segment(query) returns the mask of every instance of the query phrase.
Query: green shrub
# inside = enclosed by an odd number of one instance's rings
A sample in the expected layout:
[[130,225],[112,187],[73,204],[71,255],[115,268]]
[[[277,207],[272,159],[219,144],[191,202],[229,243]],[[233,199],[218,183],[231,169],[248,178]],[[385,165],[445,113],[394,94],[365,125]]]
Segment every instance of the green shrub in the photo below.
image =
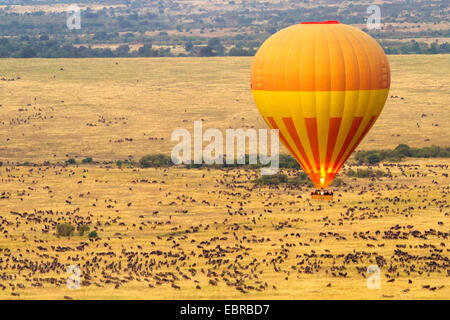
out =
[[288,177],[284,174],[276,174],[274,175],[264,175],[261,177],[253,181],[257,184],[262,185],[277,185],[283,183],[287,183],[288,181]]
[[361,178],[367,178],[371,176],[372,171],[368,169],[357,169],[356,173],[356,177]]
[[346,171],[345,174],[349,177],[354,177],[356,176],[356,172],[352,169],[350,169]]
[[96,231],[94,230],[95,231],[91,231],[88,235],[89,238],[98,238],[98,235]]
[[349,169],[346,173],[347,176],[350,177],[365,178],[370,177],[370,176],[372,173],[372,171],[368,169],[357,169],[355,172],[353,169]]
[[343,185],[344,185],[344,181],[340,178],[335,178],[331,184],[332,187],[339,187]]
[[384,176],[384,172],[380,170],[372,171],[374,170],[366,169],[357,169],[356,171],[352,169],[348,169],[345,174],[349,177],[363,178],[376,177],[378,178]]
[[75,227],[70,224],[66,223],[62,224],[58,224],[56,228],[56,234],[58,237],[63,236],[72,236],[74,232],[75,228]]
[[92,163],[93,159],[92,157],[88,157],[84,159],[83,158],[82,163],[87,164],[88,163]]
[[69,158],[71,159],[66,160],[66,164],[68,164],[72,165],[76,164],[76,160],[73,158]]
[[228,54],[230,55],[228,56],[250,56],[254,55],[254,52],[250,51],[252,50],[248,50],[241,48],[234,47],[230,49]]
[[412,154],[411,149],[408,145],[404,144],[400,144],[395,148],[394,148],[393,152],[402,157],[410,157]]
[[[193,163],[189,164],[185,164],[184,167],[189,169],[196,168],[201,168],[205,167],[212,168],[219,168],[226,167],[230,168],[239,167],[243,167],[251,169],[258,169],[263,167],[267,167],[268,165],[264,165],[258,160],[256,164],[249,164],[250,155],[246,153],[245,158],[245,164],[238,164],[236,161],[231,164],[223,163],[225,164],[216,164],[208,165],[204,163],[200,164],[195,164]],[[279,154],[279,168],[286,168],[301,169],[300,165],[297,162],[294,157],[286,154]]]
[[371,165],[373,165],[377,164],[381,161],[381,157],[378,154],[374,153],[376,154],[372,154],[367,157],[367,163]]
[[157,154],[155,155],[146,155],[140,159],[139,163],[140,163],[141,167],[145,168],[154,167],[159,167],[168,166],[173,164],[170,157],[162,154]]
[[301,171],[298,175],[292,178],[288,178],[288,176],[284,174],[266,175],[262,176],[252,182],[261,185],[277,185],[282,184],[295,185],[299,185],[312,187],[315,185],[311,181],[308,176],[305,172]]
[[80,236],[82,236],[86,233],[84,232],[88,232],[90,229],[89,225],[83,224],[79,225],[78,226],[78,232]]
[[378,171],[375,171],[375,177],[379,178],[383,176],[384,176],[384,172],[380,170],[376,170]]
[[298,163],[295,159],[295,158],[290,155],[284,154],[280,154],[279,157],[279,167],[282,168],[289,168],[300,169],[300,165]]
[[439,157],[446,158],[450,157],[450,147],[444,147],[442,148],[434,145],[430,147],[418,148],[412,148],[405,144],[400,144],[392,150],[373,150],[363,151],[356,153],[355,157],[356,161],[360,164],[368,164],[372,165],[376,164],[381,161],[385,160],[397,162],[401,160],[406,157],[425,158],[435,158]]
[[315,186],[314,185],[311,181],[308,176],[305,172],[302,171],[298,173],[298,175],[293,178],[288,179],[288,184],[293,185],[303,185],[311,187]]

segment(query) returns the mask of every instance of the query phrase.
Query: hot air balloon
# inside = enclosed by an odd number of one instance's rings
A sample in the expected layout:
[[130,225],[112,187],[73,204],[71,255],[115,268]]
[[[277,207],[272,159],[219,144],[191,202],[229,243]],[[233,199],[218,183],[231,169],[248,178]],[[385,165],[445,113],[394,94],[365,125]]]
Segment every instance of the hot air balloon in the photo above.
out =
[[309,176],[317,189],[327,189],[340,169],[374,124],[381,112],[387,98],[390,85],[390,69],[388,60],[381,46],[371,37],[359,29],[335,21],[302,23],[288,27],[273,35],[264,42],[255,55],[251,70],[251,86],[254,100],[263,118],[271,129],[278,129],[280,138],[285,146]]

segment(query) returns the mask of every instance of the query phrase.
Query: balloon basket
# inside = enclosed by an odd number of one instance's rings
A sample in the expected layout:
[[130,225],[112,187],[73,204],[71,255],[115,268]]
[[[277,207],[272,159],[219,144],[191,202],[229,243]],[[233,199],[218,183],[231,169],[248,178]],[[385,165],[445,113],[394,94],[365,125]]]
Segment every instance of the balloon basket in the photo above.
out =
[[312,192],[311,194],[311,198],[312,200],[329,201],[333,201],[333,194],[334,193],[321,190],[317,190],[316,192]]

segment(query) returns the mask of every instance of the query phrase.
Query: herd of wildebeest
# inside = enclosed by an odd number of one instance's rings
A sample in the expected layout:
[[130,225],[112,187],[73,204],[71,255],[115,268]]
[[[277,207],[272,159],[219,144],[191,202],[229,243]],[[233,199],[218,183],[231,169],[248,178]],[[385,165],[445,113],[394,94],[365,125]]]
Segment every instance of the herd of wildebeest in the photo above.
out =
[[[379,165],[385,176],[363,179],[345,178],[343,185],[334,189],[334,202],[311,201],[308,187],[288,184],[261,186],[253,182],[259,175],[259,170],[240,168],[209,169],[116,167],[107,165],[63,165],[1,166],[0,227],[0,298],[46,298],[46,289],[57,289],[50,298],[73,298],[80,290],[67,290],[68,267],[75,265],[81,269],[80,285],[82,289],[113,290],[106,295],[113,297],[120,291],[129,289],[125,295],[132,299],[136,290],[151,297],[163,292],[161,297],[201,297],[201,292],[207,290],[205,295],[245,297],[264,292],[275,297],[279,288],[283,296],[291,283],[298,281],[314,282],[317,277],[324,279],[323,294],[347,280],[359,281],[357,292],[368,292],[365,284],[368,265],[377,265],[381,271],[381,280],[385,285],[379,296],[401,298],[401,294],[423,295],[425,291],[448,299],[450,271],[449,244],[448,164],[435,159],[430,165],[426,160]],[[69,235],[57,235],[57,225],[74,225],[75,231]],[[77,230],[83,225],[96,232],[96,236],[78,235]],[[293,288],[290,298],[302,298],[302,291]],[[397,291],[386,289],[396,281],[402,282]],[[281,169],[284,174],[295,176],[298,171],[293,169]]]

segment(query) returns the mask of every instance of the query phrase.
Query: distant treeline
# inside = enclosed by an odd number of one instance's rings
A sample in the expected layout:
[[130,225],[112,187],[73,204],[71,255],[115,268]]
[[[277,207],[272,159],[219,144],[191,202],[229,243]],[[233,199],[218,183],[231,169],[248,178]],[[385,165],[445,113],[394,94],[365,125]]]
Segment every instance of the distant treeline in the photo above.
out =
[[257,179],[253,180],[253,182],[259,185],[266,185],[270,186],[282,184],[285,184],[293,186],[303,186],[312,187],[314,186],[310,179],[308,178],[307,174],[303,172],[299,172],[299,174],[293,177],[289,177],[286,175],[281,173],[273,175],[264,175]]
[[209,40],[207,45],[196,46],[191,41],[185,42],[185,49],[187,54],[182,53],[177,55],[172,53],[170,47],[158,48],[154,47],[151,42],[142,45],[136,50],[132,51],[129,45],[123,44],[114,49],[108,48],[95,48],[85,45],[75,45],[70,43],[54,40],[50,40],[47,35],[31,39],[26,35],[24,40],[0,38],[0,58],[67,58],[114,57],[163,57],[186,56],[208,57],[219,56],[251,56],[255,54],[255,49],[247,49],[236,45],[227,51],[218,38],[213,38]]
[[392,161],[396,162],[401,160],[406,157],[421,158],[446,158],[450,157],[450,147],[440,147],[434,145],[430,147],[416,148],[412,148],[405,144],[401,144],[392,150],[387,149],[385,150],[375,150],[361,151],[356,153],[355,158],[356,161],[361,164],[367,164],[371,165],[376,164],[384,160]]
[[[52,40],[46,35],[42,35],[36,38],[31,38],[27,36],[16,39],[0,38],[0,58],[79,58],[102,57],[164,57],[185,56],[202,57],[225,56],[254,56],[256,49],[259,45],[252,42],[247,46],[240,44],[234,46],[228,50],[224,47],[219,38],[211,38],[206,45],[195,45],[190,41],[186,41],[184,44],[185,53],[174,54],[171,50],[171,47],[154,47],[151,42],[146,43],[142,45],[136,50],[132,51],[130,46],[126,44],[122,44],[114,49],[110,48],[94,48],[88,45],[76,45],[69,42],[58,40]],[[397,42],[381,42],[387,54],[443,54],[450,53],[450,43],[445,43],[439,44],[436,42],[429,44],[412,41],[407,43]]]
[[109,48],[94,48],[82,45],[78,46],[68,43],[64,43],[54,40],[50,40],[46,37],[41,36],[40,38],[27,41],[12,40],[5,38],[0,38],[0,58],[77,58],[100,57],[160,57],[171,56],[170,49],[158,48],[153,48],[151,43],[142,45],[138,50],[131,52],[129,45],[122,45],[113,50]]
[[[405,144],[401,144],[393,149],[360,151],[355,154],[355,160],[360,164],[375,165],[384,160],[397,162],[407,157],[418,158],[450,158],[450,147],[443,147],[435,146],[419,148],[412,148]],[[165,155],[160,154],[158,155],[145,155],[139,162],[140,166],[144,168],[152,167],[169,166],[174,165],[170,157]],[[249,155],[246,155],[245,164],[229,164],[209,165],[204,163],[200,164],[185,164],[185,168],[198,168],[207,167],[211,168],[234,167],[244,167],[254,169],[267,166],[260,163],[254,164],[249,164]],[[300,167],[296,160],[291,155],[283,154],[279,154],[279,168],[290,168],[299,169]]]
[[412,41],[406,43],[402,42],[382,41],[381,44],[387,54],[445,54],[450,53],[450,44],[447,42],[440,44],[438,42],[434,42],[430,44],[425,43],[421,43],[414,40],[410,40]]
[[[392,149],[360,151],[356,152],[354,158],[358,164],[375,165],[384,160],[393,162],[397,162],[407,157],[416,158],[450,158],[450,147],[441,147],[433,145],[429,147],[417,148],[412,148],[405,144],[399,144],[396,148]],[[120,167],[127,165],[130,166],[138,166],[144,168],[154,168],[175,166],[170,156],[162,154],[150,154],[142,157],[138,162],[130,160],[104,161],[96,161],[91,157],[84,158],[79,162],[82,164],[94,164],[109,165],[114,164]],[[204,163],[200,164],[184,164],[183,166],[188,169],[199,168],[230,168],[239,167],[253,169],[261,168],[268,166],[259,162],[255,164],[249,164],[249,155],[245,155],[245,164],[232,163],[234,164],[208,164]],[[279,168],[292,169],[300,169],[300,166],[292,156],[287,154],[279,154]],[[69,158],[63,163],[53,163],[55,164],[78,165],[76,158]],[[36,164],[28,162],[16,163],[16,165],[32,166]],[[53,165],[49,161],[45,161],[43,165]],[[0,167],[4,163],[0,161]]]
[[[141,158],[139,162],[139,165],[144,168],[157,167],[172,166],[174,165],[170,157],[162,154],[158,154],[156,155],[147,155]],[[240,164],[236,163],[230,164],[225,163],[223,164],[212,164],[212,165],[203,163],[201,164],[184,164],[185,167],[190,169],[193,168],[224,168],[243,167],[252,169],[256,169],[261,168],[267,166],[259,162],[255,164],[249,164],[249,155],[245,155],[245,164]],[[292,168],[299,169],[300,167],[296,160],[292,156],[285,154],[279,154],[279,168]]]
[[[0,10],[0,40],[2,36],[10,41],[10,46],[2,46],[2,57],[75,57],[148,57],[171,56],[240,56],[253,55],[262,42],[275,32],[303,21],[336,20],[346,24],[361,25],[362,29],[379,41],[384,40],[383,46],[389,54],[430,53],[448,53],[448,44],[430,45],[423,43],[417,45],[388,39],[450,38],[450,31],[446,24],[448,20],[448,1],[424,0],[384,1],[382,5],[382,28],[369,30],[363,25],[369,16],[367,10],[371,2],[361,0],[345,1],[330,0],[260,1],[211,0],[207,1],[173,1],[115,0],[111,1],[85,0],[2,0]],[[80,6],[80,29],[68,29],[69,6],[76,3]],[[211,43],[211,35],[215,35],[224,48]],[[128,47],[143,46],[148,46],[137,51],[131,51]],[[153,43],[153,49],[149,49],[149,43]]]
[[[305,172],[299,172],[298,174],[292,177],[289,177],[285,174],[280,173],[273,175],[264,175],[257,179],[253,180],[254,183],[261,186],[273,186],[283,184],[294,187],[299,187],[303,186],[308,187],[314,187],[314,185]],[[340,178],[335,178],[330,186],[334,187],[338,187],[344,185],[344,181]]]
[[[401,144],[393,149],[360,151],[355,154],[355,160],[360,164],[375,165],[384,160],[396,162],[400,161],[406,157],[419,158],[450,158],[450,147],[443,147],[435,146],[419,148],[412,148],[405,144]],[[139,164],[142,168],[156,167],[173,166],[171,158],[166,155],[158,154],[156,155],[146,155],[140,159]],[[249,164],[249,155],[245,155],[245,164],[239,164],[235,163],[231,164],[215,164],[211,165],[203,163],[201,164],[185,164],[185,168],[220,168],[227,167],[231,168],[236,167],[243,167],[253,169],[261,168],[267,166],[260,163],[254,164]],[[295,158],[287,154],[279,154],[279,167],[287,169],[289,168],[300,169],[300,166],[295,159]]]

